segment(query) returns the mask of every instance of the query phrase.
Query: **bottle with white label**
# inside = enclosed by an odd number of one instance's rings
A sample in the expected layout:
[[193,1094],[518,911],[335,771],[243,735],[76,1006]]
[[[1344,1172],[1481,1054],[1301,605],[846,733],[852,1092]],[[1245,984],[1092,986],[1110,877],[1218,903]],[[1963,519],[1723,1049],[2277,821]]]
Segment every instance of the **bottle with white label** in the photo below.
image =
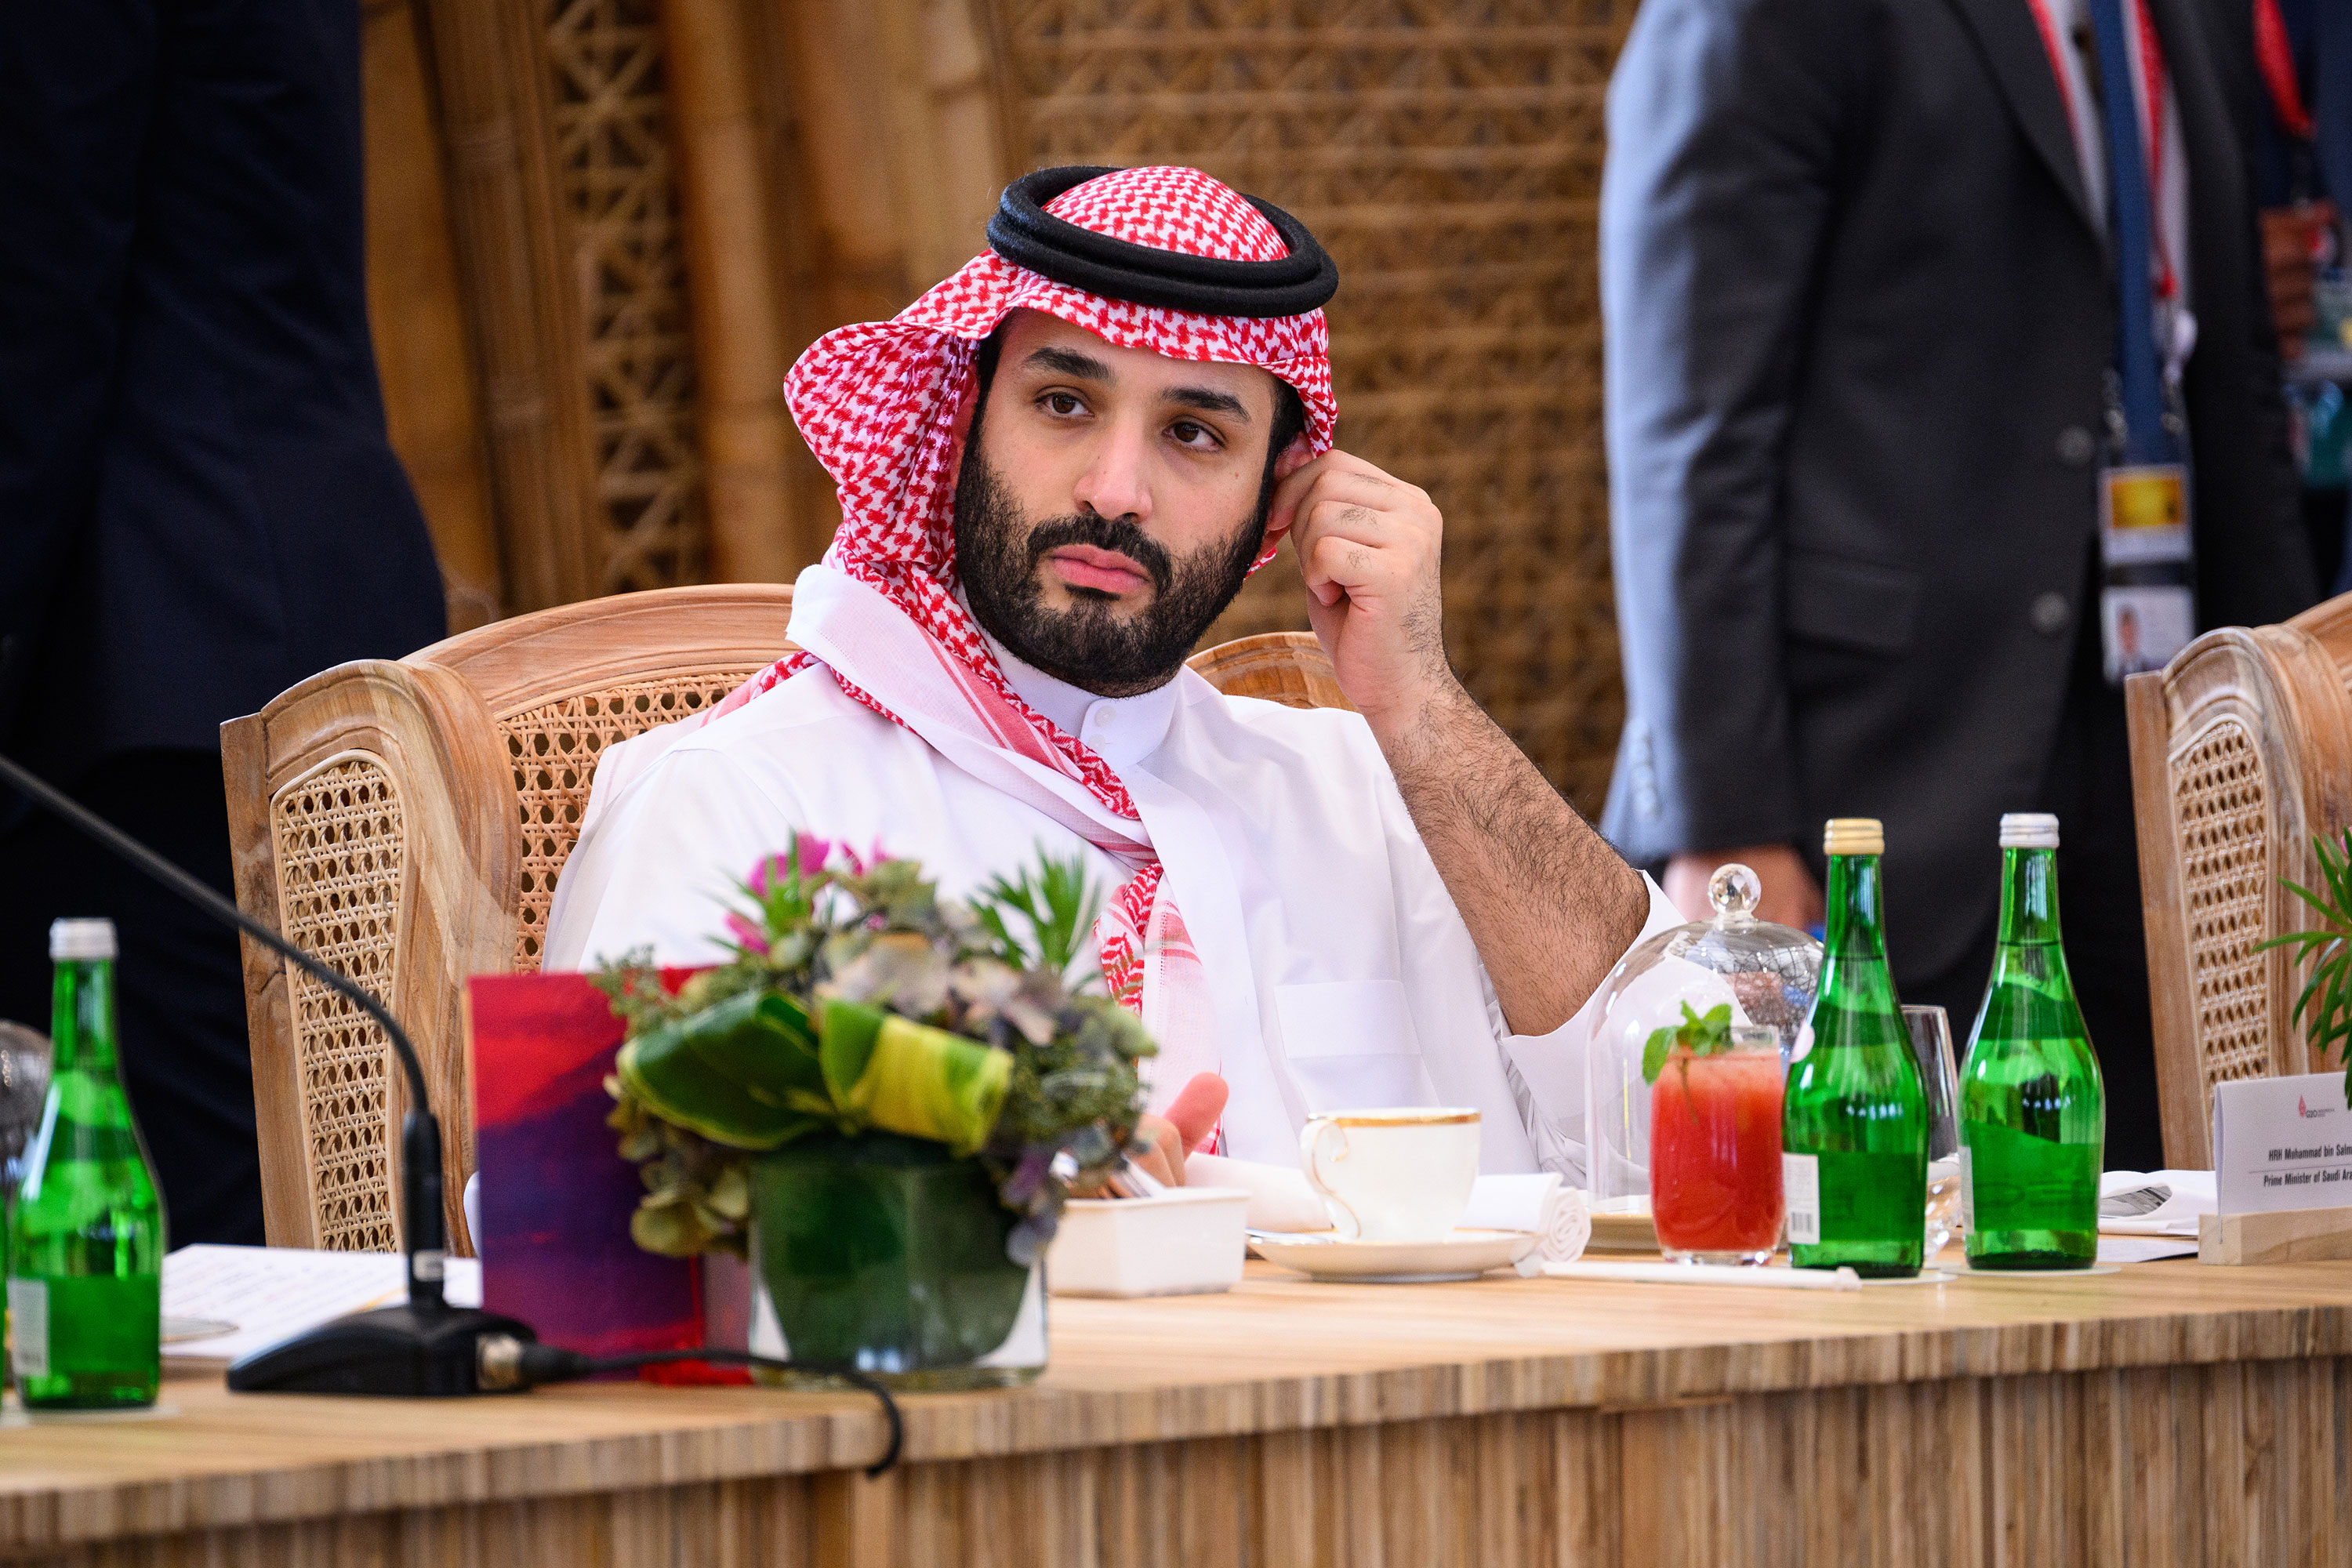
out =
[[115,933],[108,920],[60,920],[52,928],[54,1065],[42,1120],[26,1155],[26,1179],[9,1217],[7,1291],[15,1380],[25,1405],[35,1408],[117,1409],[153,1404],[160,1381],[160,1269],[166,1247],[165,1216],[150,1162],[117,1068],[114,988]]
[[1784,1184],[1792,1265],[1802,1268],[1851,1268],[1864,1277],[1909,1278],[1922,1267],[1929,1121],[1927,1102],[1886,960],[1884,937],[1883,828],[1876,819],[1833,819],[1827,824],[1826,938],[1820,985],[1806,1028],[1807,1042],[1789,1068],[1783,1103]]

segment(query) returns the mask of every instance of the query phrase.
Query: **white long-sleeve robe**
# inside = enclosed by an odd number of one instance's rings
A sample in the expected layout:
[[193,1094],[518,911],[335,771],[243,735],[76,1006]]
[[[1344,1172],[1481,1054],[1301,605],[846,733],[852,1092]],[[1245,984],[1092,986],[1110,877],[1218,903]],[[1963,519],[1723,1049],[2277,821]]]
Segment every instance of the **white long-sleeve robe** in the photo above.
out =
[[[1470,937],[1417,833],[1369,728],[1359,715],[1224,697],[1191,671],[1150,694],[1103,700],[1055,680],[997,649],[1003,669],[1024,700],[1086,742],[1118,772],[1148,827],[1215,994],[1223,1058],[1212,1065],[1232,1084],[1223,1149],[1234,1157],[1296,1166],[1299,1128],[1318,1110],[1417,1104],[1474,1106],[1482,1112],[1482,1169],[1497,1173],[1550,1168],[1580,1184],[1584,1166],[1584,1056],[1597,1002],[1545,1037],[1510,1034]],[[723,902],[759,858],[782,850],[795,828],[921,860],[947,895],[960,895],[1047,850],[1087,857],[1108,897],[1125,879],[1119,865],[1044,816],[961,772],[915,735],[848,698],[822,667],[803,672],[738,710],[690,731],[669,726],[608,749],[600,763],[579,843],[561,876],[543,959],[548,969],[581,968],[646,945],[665,965],[720,962]],[[1646,936],[1681,919],[1654,885]],[[1181,1083],[1154,1082],[1155,1105]]]

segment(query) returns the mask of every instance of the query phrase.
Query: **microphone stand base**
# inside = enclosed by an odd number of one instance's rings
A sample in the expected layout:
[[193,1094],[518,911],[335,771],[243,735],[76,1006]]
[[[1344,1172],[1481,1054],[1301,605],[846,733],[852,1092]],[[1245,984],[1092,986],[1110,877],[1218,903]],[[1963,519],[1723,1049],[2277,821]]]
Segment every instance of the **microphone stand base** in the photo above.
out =
[[226,1381],[230,1391],[404,1397],[457,1396],[502,1391],[485,1387],[479,1377],[479,1342],[488,1335],[535,1341],[534,1331],[515,1319],[480,1310],[443,1306],[420,1309],[403,1303],[333,1320],[284,1342],[249,1354],[229,1366]]

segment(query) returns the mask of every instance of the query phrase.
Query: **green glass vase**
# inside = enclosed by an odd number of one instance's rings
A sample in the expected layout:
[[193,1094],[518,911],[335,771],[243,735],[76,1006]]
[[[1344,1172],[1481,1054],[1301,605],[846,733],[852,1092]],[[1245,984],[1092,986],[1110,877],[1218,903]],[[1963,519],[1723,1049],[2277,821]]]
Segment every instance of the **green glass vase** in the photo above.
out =
[[910,1390],[972,1389],[1025,1384],[1042,1372],[1045,1360],[1043,1272],[1012,1261],[1005,1251],[1016,1217],[1003,1205],[988,1171],[976,1159],[953,1157],[942,1144],[880,1133],[805,1139],[759,1160],[752,1170],[753,1273],[766,1300],[754,1307],[754,1349],[761,1349],[761,1307],[772,1312],[787,1356],[811,1369],[785,1381],[821,1384],[824,1367],[847,1366]]

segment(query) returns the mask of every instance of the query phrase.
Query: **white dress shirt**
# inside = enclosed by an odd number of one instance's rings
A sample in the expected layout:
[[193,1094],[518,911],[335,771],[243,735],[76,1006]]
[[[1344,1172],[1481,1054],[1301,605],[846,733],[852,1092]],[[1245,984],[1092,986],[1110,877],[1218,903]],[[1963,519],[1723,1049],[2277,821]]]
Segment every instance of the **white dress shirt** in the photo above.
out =
[[[997,647],[1007,678],[1030,705],[1086,742],[1119,773],[1150,831],[1214,991],[1223,1074],[1233,1089],[1222,1131],[1226,1154],[1295,1167],[1299,1130],[1309,1114],[1344,1108],[1456,1104],[1482,1111],[1482,1169],[1496,1173],[1554,1169],[1580,1183],[1584,1162],[1584,1057],[1596,1004],[1544,1037],[1511,1034],[1472,942],[1412,824],[1369,728],[1359,715],[1223,696],[1189,670],[1151,693],[1101,699],[1024,665]],[[781,850],[794,829],[919,859],[947,896],[961,895],[1046,850],[1086,858],[1108,899],[1126,876],[1118,864],[1035,810],[965,774],[915,735],[847,697],[824,668],[807,669],[727,716],[685,732],[671,725],[608,749],[600,762],[578,845],[562,875],[549,921],[545,966],[577,969],[646,946],[662,964],[699,965],[725,959],[721,903],[759,858]],[[1682,921],[1653,884],[1647,935]],[[1163,1106],[1181,1083],[1153,1082],[1153,1105]]]

